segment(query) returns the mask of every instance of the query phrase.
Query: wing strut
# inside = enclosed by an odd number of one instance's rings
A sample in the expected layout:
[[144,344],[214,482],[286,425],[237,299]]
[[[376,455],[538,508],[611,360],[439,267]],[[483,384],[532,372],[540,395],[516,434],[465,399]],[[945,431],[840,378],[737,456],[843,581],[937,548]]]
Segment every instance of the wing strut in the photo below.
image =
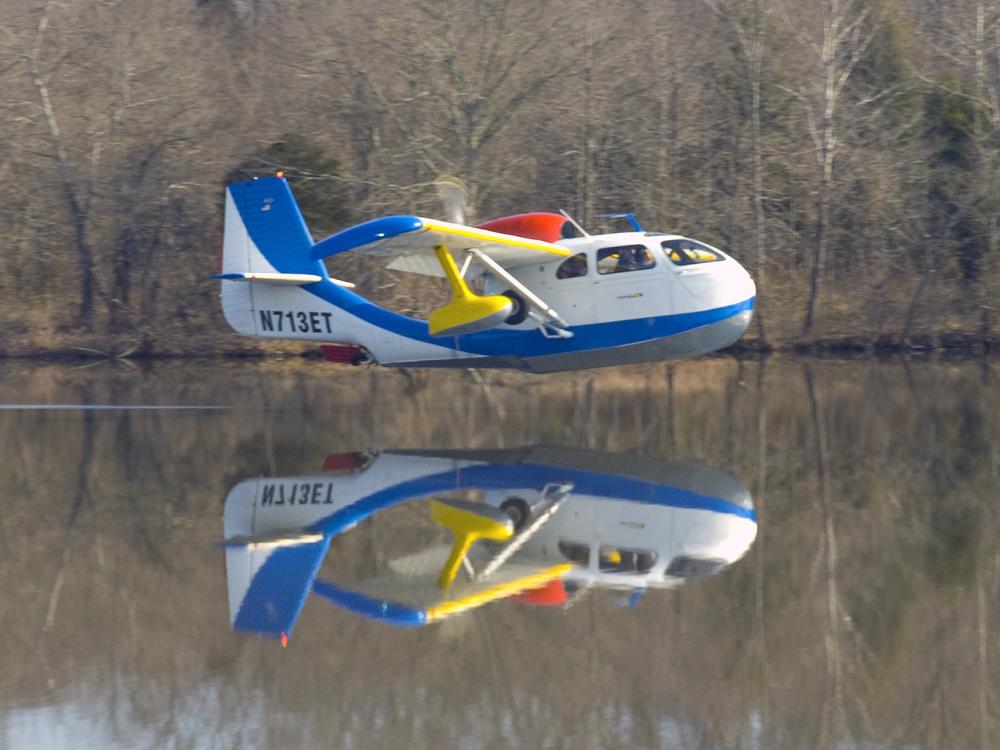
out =
[[531,521],[529,525],[520,530],[501,551],[493,557],[475,577],[476,580],[486,580],[494,573],[536,533],[551,517],[560,506],[565,498],[572,492],[573,484],[569,483],[551,483],[546,485],[541,494],[543,502],[543,508]]
[[480,262],[521,294],[527,303],[538,312],[549,322],[560,328],[567,328],[568,324],[559,314],[505,269],[483,252],[475,248],[467,248],[466,253],[473,256]]

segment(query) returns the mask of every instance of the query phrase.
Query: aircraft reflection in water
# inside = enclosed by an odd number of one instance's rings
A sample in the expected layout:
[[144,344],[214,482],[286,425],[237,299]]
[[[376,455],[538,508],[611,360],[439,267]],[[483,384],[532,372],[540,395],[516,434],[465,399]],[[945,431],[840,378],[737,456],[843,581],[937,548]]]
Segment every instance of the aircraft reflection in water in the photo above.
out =
[[[421,626],[507,596],[535,604],[562,604],[592,585],[627,590],[633,603],[646,588],[665,588],[718,571],[743,556],[757,535],[756,517],[749,491],[728,473],[700,465],[595,451],[536,447],[512,450],[387,451],[374,455],[355,453],[330,455],[320,475],[246,479],[231,490],[223,508],[230,615],[233,628],[286,640],[310,592],[356,614],[400,626]],[[390,559],[386,571],[348,586],[315,578],[333,538],[384,509],[426,497],[431,522],[449,530],[455,543],[427,546],[417,553]],[[448,492],[467,499],[447,499]]]

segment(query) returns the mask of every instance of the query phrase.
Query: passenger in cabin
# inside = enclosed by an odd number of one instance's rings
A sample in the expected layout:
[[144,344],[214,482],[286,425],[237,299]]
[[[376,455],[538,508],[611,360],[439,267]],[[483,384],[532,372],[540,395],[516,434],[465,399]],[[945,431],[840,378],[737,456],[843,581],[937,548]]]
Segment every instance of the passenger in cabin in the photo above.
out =
[[587,259],[585,253],[579,253],[568,258],[561,264],[557,270],[556,275],[558,279],[562,279],[580,277],[587,275]]
[[629,271],[645,269],[653,266],[654,262],[652,256],[646,248],[637,246],[626,247],[621,249],[616,271]]
[[654,258],[646,247],[639,245],[603,248],[597,252],[597,269],[599,274],[611,274],[653,268],[656,264]]

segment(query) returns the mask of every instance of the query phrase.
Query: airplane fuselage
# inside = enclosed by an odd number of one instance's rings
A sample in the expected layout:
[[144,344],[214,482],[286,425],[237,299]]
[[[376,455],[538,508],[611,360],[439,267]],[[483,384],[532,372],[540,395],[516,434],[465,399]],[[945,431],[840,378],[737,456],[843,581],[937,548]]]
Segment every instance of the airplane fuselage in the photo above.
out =
[[[542,569],[557,564],[573,563],[566,579],[582,584],[625,588],[670,587],[685,579],[713,571],[742,557],[756,536],[757,523],[748,491],[729,474],[696,464],[671,464],[652,459],[611,457],[609,467],[605,453],[537,448],[522,456],[516,449],[491,456],[409,452],[380,454],[353,471],[245,480],[232,489],[225,503],[224,524],[232,617],[237,618],[252,582],[268,567],[275,568],[257,583],[269,588],[269,575],[293,588],[292,579],[300,579],[303,596],[331,540],[378,512],[407,501],[469,489],[481,489],[483,502],[502,509],[513,500],[537,511],[549,485],[563,483],[570,494],[520,548],[513,561],[523,567]],[[616,468],[624,474],[608,474],[607,468]],[[279,558],[291,554],[291,563]]]
[[[574,257],[570,259],[527,265],[511,270],[512,275],[543,298],[566,319],[571,331],[588,337],[596,344],[592,349],[546,354],[526,363],[529,369],[566,369],[576,366],[601,366],[699,355],[728,346],[738,340],[750,323],[756,292],[752,278],[738,262],[719,250],[681,236],[651,232],[627,232],[561,240]],[[680,256],[686,263],[671,261],[671,244],[698,246],[713,261],[693,262],[686,256]],[[644,260],[629,267],[622,264],[620,255],[627,251],[634,253],[638,247],[645,250]],[[489,294],[502,292],[506,287],[502,280],[487,276],[484,291]],[[566,274],[567,265],[580,255],[584,257],[585,271],[577,275]],[[538,324],[529,319],[508,329],[537,332]]]
[[[227,192],[221,295],[224,315],[234,331],[250,336],[345,344],[363,349],[379,364],[400,367],[495,367],[547,372],[692,356],[717,350],[734,343],[749,325],[755,301],[755,285],[747,272],[733,259],[717,249],[679,236],[642,231],[561,239],[558,247],[570,251],[571,257],[539,255],[540,260],[508,265],[505,270],[558,314],[566,326],[540,325],[536,319],[508,320],[488,329],[454,335],[432,335],[427,322],[380,307],[330,278],[322,259],[333,244],[392,243],[391,231],[410,232],[427,220],[416,217],[386,217],[345,231],[314,244],[285,181],[274,177],[230,186]],[[509,290],[510,283],[488,271],[485,281],[487,295]],[[474,249],[477,241],[458,239],[448,248],[460,263],[467,249]],[[470,273],[482,273],[482,266],[474,264]]]

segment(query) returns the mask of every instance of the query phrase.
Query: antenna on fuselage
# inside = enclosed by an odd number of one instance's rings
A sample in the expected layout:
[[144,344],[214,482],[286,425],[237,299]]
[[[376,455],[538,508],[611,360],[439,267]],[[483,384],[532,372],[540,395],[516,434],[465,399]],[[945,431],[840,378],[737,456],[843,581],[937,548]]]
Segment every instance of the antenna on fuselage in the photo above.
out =
[[559,213],[563,216],[585,237],[591,237],[590,233],[589,233],[564,209],[559,209]]
[[597,215],[600,218],[617,219],[626,219],[634,232],[639,232],[645,231],[636,218],[633,212],[613,212],[611,213],[605,213]]

